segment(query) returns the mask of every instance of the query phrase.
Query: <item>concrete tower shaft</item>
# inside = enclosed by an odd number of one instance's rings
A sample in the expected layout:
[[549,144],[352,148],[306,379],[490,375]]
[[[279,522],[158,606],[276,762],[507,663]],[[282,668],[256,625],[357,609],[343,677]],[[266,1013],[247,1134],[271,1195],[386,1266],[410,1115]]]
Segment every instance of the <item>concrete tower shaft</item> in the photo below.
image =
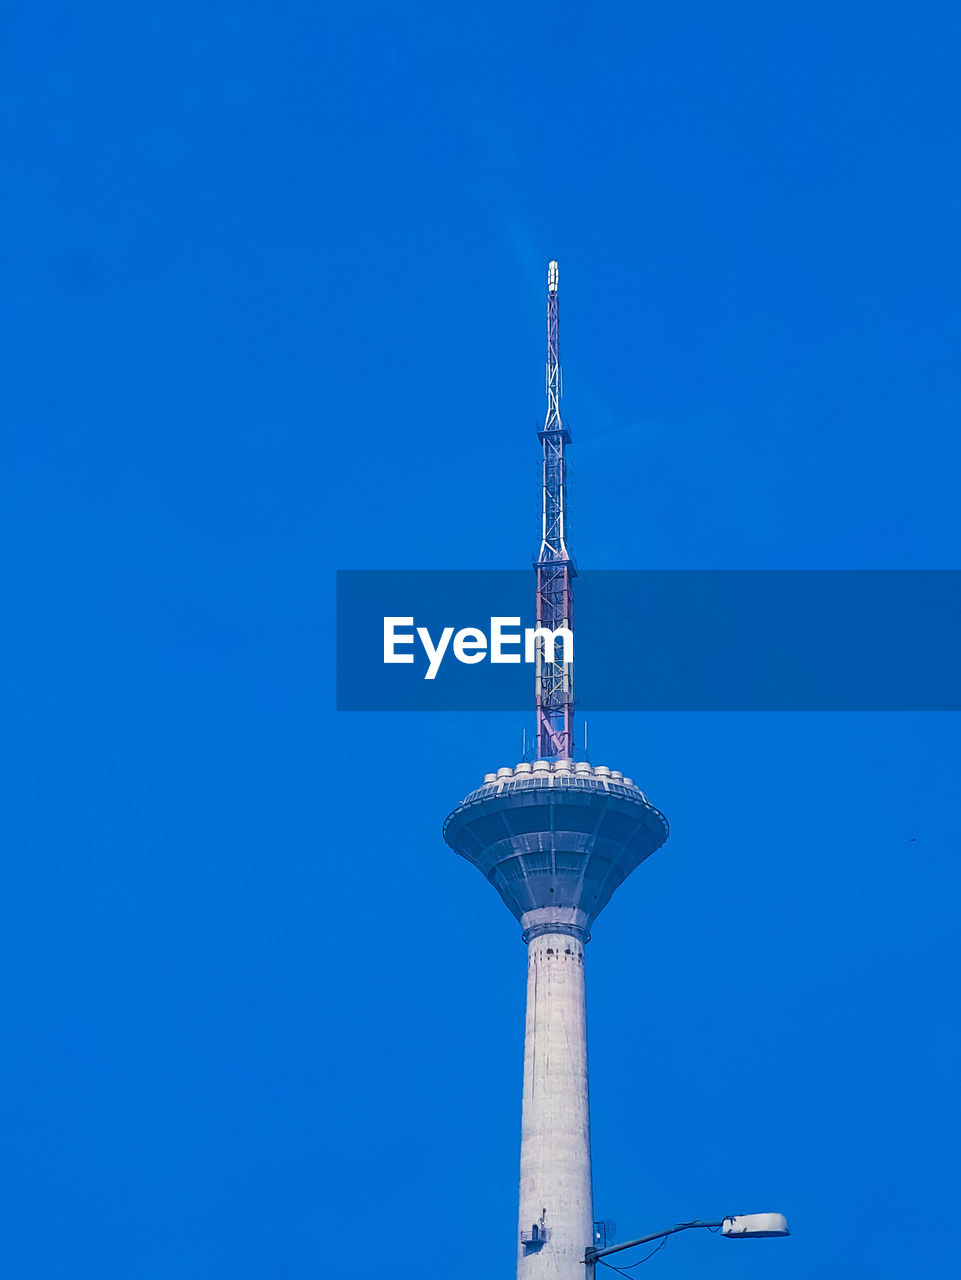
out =
[[566,1280],[583,1276],[585,1241],[592,1241],[593,1216],[584,959],[584,942],[567,934],[543,933],[529,943],[519,1200],[517,1275],[525,1280]]

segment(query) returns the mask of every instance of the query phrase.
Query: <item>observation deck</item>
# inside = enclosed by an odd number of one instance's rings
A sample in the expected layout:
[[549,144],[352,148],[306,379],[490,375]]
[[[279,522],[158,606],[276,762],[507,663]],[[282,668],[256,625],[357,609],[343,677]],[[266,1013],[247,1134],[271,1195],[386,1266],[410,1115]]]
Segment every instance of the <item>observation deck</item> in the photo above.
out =
[[523,928],[525,943],[544,933],[562,933],[588,941],[590,925],[626,877],[667,840],[668,822],[631,780],[615,769],[567,760],[540,760],[486,774],[483,783],[449,815],[444,825],[444,839],[454,851],[477,867],[493,885]]

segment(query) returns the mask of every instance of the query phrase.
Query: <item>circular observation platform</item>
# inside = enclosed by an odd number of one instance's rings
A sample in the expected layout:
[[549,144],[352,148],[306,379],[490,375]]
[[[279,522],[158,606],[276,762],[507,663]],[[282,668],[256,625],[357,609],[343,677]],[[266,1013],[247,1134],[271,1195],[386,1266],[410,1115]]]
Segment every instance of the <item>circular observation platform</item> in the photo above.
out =
[[483,785],[469,795],[448,817],[443,827],[446,844],[485,874],[522,926],[525,942],[547,932],[568,934],[586,941],[593,921],[628,874],[666,842],[669,824],[631,779],[605,767],[567,761],[535,761],[486,775]]

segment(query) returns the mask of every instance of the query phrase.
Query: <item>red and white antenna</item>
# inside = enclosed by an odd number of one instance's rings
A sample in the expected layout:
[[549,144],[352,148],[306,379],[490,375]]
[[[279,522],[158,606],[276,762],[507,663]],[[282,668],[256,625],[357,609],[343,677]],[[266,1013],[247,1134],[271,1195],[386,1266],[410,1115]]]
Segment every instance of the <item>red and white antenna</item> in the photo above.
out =
[[[559,357],[558,309],[558,262],[550,261],[548,268],[547,295],[547,357],[546,374],[547,412],[543,429],[538,433],[543,447],[542,491],[542,540],[534,566],[537,577],[536,624],[554,633],[560,627],[573,629],[573,579],[576,573],[566,545],[567,491],[565,448],[571,438],[563,424],[560,403],[564,387]],[[537,725],[537,757],[541,759],[569,759],[573,757],[573,665],[564,662],[564,647],[559,641],[552,647],[543,641],[537,644],[535,678]]]

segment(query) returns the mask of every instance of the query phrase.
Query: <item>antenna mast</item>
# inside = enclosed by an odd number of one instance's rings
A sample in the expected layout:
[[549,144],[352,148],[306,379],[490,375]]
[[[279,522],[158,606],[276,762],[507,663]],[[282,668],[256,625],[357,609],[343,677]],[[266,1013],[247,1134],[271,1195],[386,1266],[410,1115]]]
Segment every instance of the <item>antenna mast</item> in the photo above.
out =
[[[547,317],[547,357],[546,376],[547,412],[543,429],[538,434],[543,447],[542,492],[542,540],[534,566],[537,579],[536,617],[538,626],[553,631],[560,627],[573,628],[573,577],[577,574],[566,546],[566,471],[565,448],[571,438],[562,421],[560,401],[564,389],[559,359],[558,320],[558,263],[552,260],[548,268]],[[563,662],[563,647],[559,642],[550,649],[544,642],[537,644],[535,678],[537,725],[537,756],[541,759],[573,759],[573,674],[571,665]]]

